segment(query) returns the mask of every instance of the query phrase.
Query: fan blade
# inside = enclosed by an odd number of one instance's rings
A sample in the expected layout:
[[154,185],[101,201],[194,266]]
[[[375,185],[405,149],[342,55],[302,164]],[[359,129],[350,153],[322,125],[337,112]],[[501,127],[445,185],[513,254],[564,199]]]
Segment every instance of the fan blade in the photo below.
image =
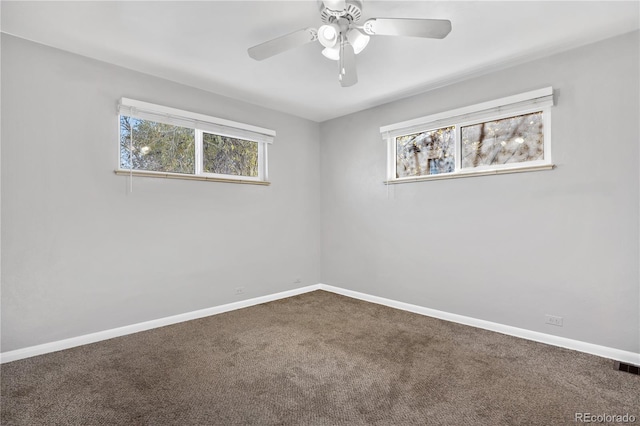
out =
[[368,35],[383,35],[406,36],[432,38],[441,39],[447,36],[451,30],[451,22],[448,20],[426,19],[381,18],[368,19],[364,24],[363,29]]
[[313,28],[305,28],[260,44],[248,49],[248,53],[250,57],[256,60],[263,60],[288,50],[302,46],[317,39],[317,30]]
[[352,45],[348,41],[344,41],[341,47],[341,55],[339,63],[340,70],[339,71],[339,79],[342,87],[348,87],[357,83],[356,60],[354,49]]

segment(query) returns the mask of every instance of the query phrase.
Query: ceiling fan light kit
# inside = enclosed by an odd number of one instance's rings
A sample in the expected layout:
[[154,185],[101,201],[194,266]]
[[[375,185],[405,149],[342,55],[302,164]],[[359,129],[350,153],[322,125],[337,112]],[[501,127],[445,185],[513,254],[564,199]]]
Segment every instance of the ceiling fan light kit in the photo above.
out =
[[313,28],[305,28],[249,48],[248,53],[251,58],[258,60],[262,60],[286,51],[309,43],[318,40],[323,47],[322,54],[329,59],[338,61],[339,65],[338,79],[342,87],[353,86],[357,81],[355,55],[361,53],[368,44],[372,35],[405,36],[441,39],[447,36],[451,30],[451,22],[447,20],[431,19],[374,18],[366,20],[362,26],[355,24],[360,20],[362,13],[362,0],[319,0],[320,15],[323,25],[317,30]]
[[328,47],[322,50],[322,54],[328,59],[338,61],[340,58],[340,50],[339,46],[334,46],[332,47]]
[[321,26],[318,30],[318,41],[326,48],[330,48],[336,45],[340,34],[340,27],[334,23],[329,23]]
[[356,28],[351,28],[347,33],[347,39],[354,49],[355,54],[359,54],[366,47],[371,37],[362,33]]

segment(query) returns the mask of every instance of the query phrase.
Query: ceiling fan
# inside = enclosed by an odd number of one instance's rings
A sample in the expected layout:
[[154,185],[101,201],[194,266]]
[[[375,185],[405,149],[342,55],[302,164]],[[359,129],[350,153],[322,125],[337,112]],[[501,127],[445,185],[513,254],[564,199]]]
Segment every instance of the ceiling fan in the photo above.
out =
[[358,25],[362,12],[362,0],[318,0],[321,18],[324,24],[317,29],[311,27],[298,30],[288,34],[260,44],[248,49],[249,56],[256,60],[263,60],[283,52],[317,40],[324,46],[322,54],[329,59],[338,61],[339,67],[338,79],[342,87],[353,86],[357,81],[355,55],[360,53],[367,45],[371,35],[408,36],[441,39],[448,35],[451,30],[451,22],[447,20],[402,18],[374,18],[366,20],[363,25]]

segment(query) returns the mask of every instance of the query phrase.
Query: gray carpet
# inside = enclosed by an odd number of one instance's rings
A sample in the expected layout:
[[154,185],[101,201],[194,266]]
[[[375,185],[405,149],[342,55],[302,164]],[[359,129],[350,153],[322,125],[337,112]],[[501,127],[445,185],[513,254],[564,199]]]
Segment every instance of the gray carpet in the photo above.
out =
[[574,413],[611,414],[634,414],[640,424],[640,376],[615,371],[610,360],[413,314],[320,291],[63,351],[5,364],[1,366],[1,425],[425,425],[551,425],[574,424]]

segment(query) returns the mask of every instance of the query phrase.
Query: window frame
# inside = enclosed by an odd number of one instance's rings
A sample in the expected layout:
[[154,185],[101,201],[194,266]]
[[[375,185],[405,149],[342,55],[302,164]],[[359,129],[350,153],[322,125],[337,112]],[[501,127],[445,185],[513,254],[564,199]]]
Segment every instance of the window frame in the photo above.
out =
[[[394,184],[421,181],[522,172],[551,169],[555,167],[552,162],[551,151],[551,108],[554,104],[552,87],[545,88],[431,115],[381,127],[380,132],[387,145],[387,167],[385,184]],[[541,111],[543,115],[543,124],[544,152],[542,160],[494,165],[486,165],[473,168],[462,168],[462,141],[461,128],[467,126],[499,120],[516,116],[528,114]],[[455,127],[455,144],[454,148],[455,166],[453,172],[429,175],[401,177],[396,177],[397,167],[397,147],[396,138],[407,135],[441,129],[447,127]]]
[[[268,176],[268,152],[267,145],[272,143],[277,132],[269,129],[215,117],[127,98],[121,98],[118,107],[118,122],[117,167],[114,174],[119,175],[170,178],[192,180],[196,180],[264,185],[269,185]],[[180,173],[159,171],[141,170],[121,167],[121,145],[120,122],[122,116],[127,116],[142,120],[153,121],[186,128],[194,129],[194,173]],[[235,175],[204,172],[204,146],[203,137],[205,133],[248,141],[257,143],[258,152],[258,176]]]

